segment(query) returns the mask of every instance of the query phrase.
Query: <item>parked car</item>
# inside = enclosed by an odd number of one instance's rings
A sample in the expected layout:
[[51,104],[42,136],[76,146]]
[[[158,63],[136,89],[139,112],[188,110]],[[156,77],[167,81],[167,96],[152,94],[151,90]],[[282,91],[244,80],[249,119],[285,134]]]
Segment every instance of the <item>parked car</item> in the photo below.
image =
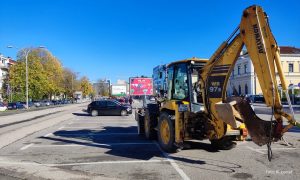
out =
[[4,103],[0,102],[0,111],[6,111],[7,109],[7,107]]
[[255,103],[260,102],[261,103],[265,102],[265,100],[263,96],[264,95],[251,95],[250,94],[249,99],[252,103]]
[[8,103],[7,109],[8,108],[9,110],[18,109],[25,109],[25,105],[19,102],[14,102],[12,103]]
[[118,115],[125,116],[129,114],[132,114],[132,110],[131,106],[126,104],[122,104],[115,100],[100,100],[98,101],[94,101],[88,105],[87,111],[91,116],[104,115]]
[[[34,106],[34,103],[31,101],[29,101],[28,104],[29,108]],[[26,108],[26,102],[21,102],[21,104],[23,104]]]

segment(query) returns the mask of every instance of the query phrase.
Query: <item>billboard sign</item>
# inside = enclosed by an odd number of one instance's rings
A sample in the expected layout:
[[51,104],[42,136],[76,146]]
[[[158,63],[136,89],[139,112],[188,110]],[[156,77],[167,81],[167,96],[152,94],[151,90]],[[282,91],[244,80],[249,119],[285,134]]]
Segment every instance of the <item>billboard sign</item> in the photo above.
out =
[[112,96],[125,96],[126,94],[126,85],[112,85],[111,88],[112,91],[111,92]]
[[153,79],[151,78],[130,78],[130,95],[153,95]]

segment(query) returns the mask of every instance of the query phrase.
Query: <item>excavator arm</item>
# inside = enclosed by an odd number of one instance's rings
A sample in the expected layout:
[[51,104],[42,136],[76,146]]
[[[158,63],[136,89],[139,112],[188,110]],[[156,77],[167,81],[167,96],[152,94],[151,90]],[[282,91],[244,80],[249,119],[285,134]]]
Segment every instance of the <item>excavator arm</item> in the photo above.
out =
[[[209,117],[208,135],[211,140],[221,138],[225,135],[227,123],[235,129],[237,126],[236,122],[240,121],[245,123],[249,133],[255,143],[261,146],[271,141],[275,141],[282,137],[282,134],[287,131],[289,127],[296,126],[300,127],[299,123],[295,120],[293,114],[284,113],[281,103],[276,78],[276,68],[284,91],[289,99],[285,78],[281,66],[280,59],[279,48],[270,29],[267,16],[261,7],[257,6],[251,6],[244,10],[240,25],[229,38],[226,42],[222,43],[218,49],[213,55],[210,60],[202,70],[200,74],[201,79],[199,83],[202,88],[203,100],[205,106],[205,110]],[[247,101],[240,97],[226,97],[226,90],[228,81],[235,64],[244,46],[245,46],[252,62],[265,99],[266,105],[272,108],[275,119],[274,121],[266,121],[257,117]],[[287,119],[290,125],[283,129],[283,117]]]

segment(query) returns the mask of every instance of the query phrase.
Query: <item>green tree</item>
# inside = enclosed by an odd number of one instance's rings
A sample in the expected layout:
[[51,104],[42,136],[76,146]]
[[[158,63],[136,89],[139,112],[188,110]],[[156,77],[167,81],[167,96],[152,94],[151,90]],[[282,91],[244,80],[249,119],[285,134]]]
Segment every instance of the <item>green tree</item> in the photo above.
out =
[[9,69],[10,78],[9,80],[11,91],[13,92],[12,96],[12,100],[15,101],[25,101],[25,62],[21,61],[17,61],[16,64]]
[[5,101],[5,102],[9,101],[10,90],[9,83],[9,78],[8,74],[3,77],[3,81],[1,90],[3,101]]
[[[41,63],[41,57],[39,56],[39,52],[35,49],[31,49],[30,48],[30,53],[28,55],[28,93],[29,99],[36,100],[44,98],[46,93],[45,93],[47,82],[47,80],[45,72],[43,67]],[[9,82],[12,94],[12,100],[15,101],[26,101],[26,71],[25,54],[24,52],[29,50],[29,49],[25,49],[18,52],[17,58],[17,62],[10,68],[9,73]]]
[[93,91],[93,88],[91,83],[90,83],[88,78],[84,76],[84,77],[81,78],[80,83],[80,89],[82,92],[84,97],[92,95]]
[[51,99],[53,95],[60,95],[60,94],[63,90],[62,82],[63,80],[63,68],[60,61],[55,57],[48,51],[47,50],[43,50],[43,52],[41,52],[43,55],[41,59],[41,62],[45,71],[47,79],[47,83],[46,92],[49,97],[49,99]]
[[76,73],[70,69],[66,68],[64,68],[63,71],[63,78],[62,82],[63,92],[66,98],[69,97],[73,97],[73,95],[74,91],[79,90],[80,90],[80,84],[78,80],[77,79],[77,73]]

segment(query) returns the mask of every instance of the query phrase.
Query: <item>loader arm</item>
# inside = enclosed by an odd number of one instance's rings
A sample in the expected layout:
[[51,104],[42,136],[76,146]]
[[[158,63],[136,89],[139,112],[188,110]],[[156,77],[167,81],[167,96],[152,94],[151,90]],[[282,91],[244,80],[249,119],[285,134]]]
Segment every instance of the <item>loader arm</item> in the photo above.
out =
[[[205,110],[210,118],[208,133],[209,139],[219,139],[223,137],[226,132],[227,123],[236,129],[236,120],[244,122],[254,142],[259,145],[265,145],[270,139],[275,140],[279,139],[286,130],[295,125],[300,126],[293,117],[293,115],[283,112],[277,85],[275,68],[276,68],[284,91],[287,92],[286,80],[282,71],[279,52],[279,48],[270,29],[267,16],[261,7],[257,6],[251,6],[244,10],[240,25],[229,38],[229,39],[220,46],[200,73],[202,78],[199,82],[202,88],[203,100],[206,108]],[[266,105],[273,109],[275,122],[265,121],[257,117],[246,101],[242,98],[226,98],[226,89],[229,78],[236,62],[244,45],[245,45],[253,65],[265,99]],[[283,129],[282,122],[282,117],[285,117],[291,125]]]

